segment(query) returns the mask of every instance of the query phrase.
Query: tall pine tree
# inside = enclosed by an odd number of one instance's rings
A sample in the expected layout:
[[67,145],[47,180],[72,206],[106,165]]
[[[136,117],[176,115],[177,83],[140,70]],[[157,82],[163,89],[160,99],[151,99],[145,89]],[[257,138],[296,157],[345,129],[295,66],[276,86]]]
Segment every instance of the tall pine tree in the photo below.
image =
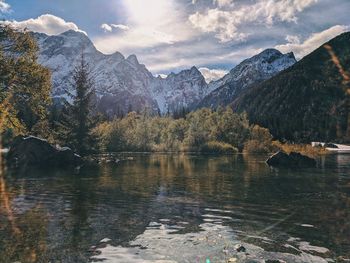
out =
[[72,103],[66,107],[62,123],[63,128],[61,131],[65,138],[65,143],[70,146],[81,155],[85,155],[94,151],[96,143],[96,139],[92,132],[93,129],[96,125],[96,121],[97,117],[93,110],[92,98],[94,93],[94,84],[89,66],[85,59],[83,53],[81,58],[73,73],[73,79],[74,93],[70,94],[72,98]]

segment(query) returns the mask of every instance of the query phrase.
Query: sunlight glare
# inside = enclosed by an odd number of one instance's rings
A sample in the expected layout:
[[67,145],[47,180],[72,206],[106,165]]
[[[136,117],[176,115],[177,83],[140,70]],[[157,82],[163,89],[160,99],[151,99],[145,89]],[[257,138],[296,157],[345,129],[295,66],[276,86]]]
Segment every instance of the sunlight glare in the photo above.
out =
[[134,23],[138,24],[142,24],[144,26],[154,26],[158,23],[161,23],[168,19],[168,15],[171,15],[172,9],[172,0],[132,0],[124,0],[124,3],[129,13],[130,17]]

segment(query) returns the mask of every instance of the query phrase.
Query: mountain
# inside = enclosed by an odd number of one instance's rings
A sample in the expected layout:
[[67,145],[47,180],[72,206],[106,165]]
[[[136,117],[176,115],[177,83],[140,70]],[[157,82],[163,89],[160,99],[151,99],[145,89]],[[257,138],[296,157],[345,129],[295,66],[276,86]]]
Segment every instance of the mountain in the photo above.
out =
[[172,73],[165,79],[154,77],[147,69],[144,65],[140,64],[136,56],[132,55],[126,58],[119,52],[110,55],[106,55],[98,51],[94,46],[90,39],[83,33],[70,30],[59,35],[50,36],[40,33],[32,33],[39,45],[38,62],[51,69],[52,73],[53,90],[52,94],[54,98],[66,98],[68,101],[67,91],[72,91],[72,74],[75,67],[81,58],[82,52],[84,55],[84,59],[88,62],[95,82],[96,96],[98,99],[98,109],[111,117],[117,114],[126,112],[132,110],[140,111],[146,108],[153,112],[165,112],[180,107],[192,108],[196,104],[208,93],[208,86],[200,72],[194,67],[189,70],[185,70],[177,74]]
[[70,30],[58,35],[49,36],[42,33],[33,33],[39,45],[39,53],[38,57],[39,63],[51,69],[53,86],[52,96],[58,101],[63,99],[70,100],[66,91],[73,92],[72,79],[72,72],[84,53],[85,60],[89,63],[95,84],[97,103],[98,110],[111,117],[122,114],[132,110],[139,111],[146,109],[150,111],[163,113],[177,111],[182,109],[191,110],[200,107],[216,107],[220,105],[227,105],[231,102],[244,90],[253,84],[267,79],[295,63],[295,59],[292,53],[284,55],[273,49],[269,49],[251,58],[244,61],[233,69],[220,80],[207,84],[203,76],[196,67],[176,73],[171,73],[166,78],[154,77],[143,64],[140,64],[136,56],[132,55],[126,58],[119,52],[108,55],[99,52],[88,37],[83,33]]
[[233,103],[233,108],[239,111],[246,111],[251,121],[268,128],[277,138],[298,141],[326,141],[350,139],[349,93],[346,97],[346,89],[350,90],[350,31],[336,37],[311,53],[289,68],[268,80],[255,86],[243,93]]
[[219,106],[226,106],[232,102],[236,98],[240,95],[242,91],[246,90],[254,84],[267,80],[281,71],[288,68],[293,65],[296,61],[293,53],[283,54],[275,49],[267,49],[259,54],[245,60],[235,67],[226,75],[222,78],[209,84],[209,90],[213,90],[199,103],[198,107],[210,107],[215,109]]
[[162,112],[168,111],[166,110],[175,111],[184,108],[191,110],[209,93],[209,88],[203,76],[200,72],[196,67],[192,67],[192,68],[188,70],[184,70],[177,74],[173,73],[169,74],[165,79],[159,78],[155,82],[152,88],[154,98],[156,99]]

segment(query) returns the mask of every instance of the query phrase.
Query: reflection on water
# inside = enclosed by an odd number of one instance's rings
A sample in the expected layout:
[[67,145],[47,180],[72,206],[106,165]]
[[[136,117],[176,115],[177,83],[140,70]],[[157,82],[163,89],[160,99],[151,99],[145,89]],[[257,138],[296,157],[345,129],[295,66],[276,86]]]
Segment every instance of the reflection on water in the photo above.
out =
[[[321,161],[318,169],[271,169],[264,164],[265,156],[226,156],[222,157],[177,155],[139,155],[126,161],[82,169],[78,175],[73,171],[28,171],[24,174],[8,173],[0,179],[0,262],[87,262],[91,261],[120,262],[205,262],[209,259],[213,262],[224,262],[235,259],[239,262],[261,262],[278,259],[288,262],[327,262],[325,259],[350,258],[350,155],[333,155]],[[248,253],[237,253],[234,246],[242,243]]]
[[[300,241],[299,249],[290,245],[285,244],[285,248],[290,248],[295,254],[290,253],[272,252],[266,251],[260,247],[237,240],[235,232],[228,226],[223,225],[222,222],[203,223],[199,225],[201,231],[192,233],[179,233],[183,228],[180,223],[173,225],[151,222],[144,232],[134,240],[130,242],[130,247],[116,246],[112,246],[105,242],[101,242],[101,247],[97,249],[98,255],[91,257],[96,261],[101,260],[107,263],[122,262],[134,262],[138,263],[151,262],[165,263],[184,262],[206,262],[207,258],[214,262],[229,262],[230,258],[242,262],[264,262],[264,259],[275,260],[283,260],[286,262],[323,262],[327,263],[327,261],[321,257],[313,255],[309,251],[318,252],[322,254],[329,253],[326,248],[311,246],[306,242],[302,243]],[[243,245],[249,253],[237,253],[234,247]],[[268,243],[273,243],[273,241],[265,237],[254,237],[264,240]]]

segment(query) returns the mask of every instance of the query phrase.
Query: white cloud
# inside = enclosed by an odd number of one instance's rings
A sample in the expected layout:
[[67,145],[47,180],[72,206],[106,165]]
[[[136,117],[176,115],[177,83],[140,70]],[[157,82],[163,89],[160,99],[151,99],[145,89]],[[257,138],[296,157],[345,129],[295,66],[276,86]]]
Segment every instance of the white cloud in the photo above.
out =
[[190,15],[189,20],[195,28],[199,29],[200,31],[208,33],[212,32],[216,33],[215,37],[219,39],[220,41],[225,42],[232,40],[241,41],[246,38],[246,34],[238,32],[237,25],[241,23],[238,16],[234,16],[230,11],[225,11],[215,8],[217,9],[210,9],[204,14],[197,12],[194,14]]
[[182,69],[187,69],[194,65],[198,67],[198,68],[205,67],[211,68],[207,65],[233,65],[238,63],[249,57],[257,54],[262,50],[247,46],[233,51],[232,48],[222,49],[222,46],[208,39],[200,41],[192,42],[182,42],[175,45],[167,46],[153,50],[146,50],[143,52],[138,54],[139,60],[146,65],[149,70],[154,73],[161,73],[173,71],[175,72]]
[[130,29],[128,26],[120,24],[111,24],[112,27],[118,29],[126,31]]
[[213,3],[219,6],[220,7],[231,6],[233,4],[233,0],[213,0]]
[[[134,52],[130,50],[152,47],[156,45],[163,44],[172,44],[176,41],[173,35],[158,31],[152,28],[141,27],[137,27],[127,30],[119,30],[119,32],[114,32],[113,34],[109,34],[105,36],[100,36],[94,39],[94,43],[98,49],[104,53],[112,53],[116,51],[119,51],[123,53]],[[106,30],[110,33],[111,31]]]
[[101,25],[101,29],[102,29],[106,32],[111,32],[112,31],[112,27],[109,25],[105,23]]
[[102,29],[106,32],[111,32],[114,30],[112,29],[117,29],[121,30],[126,31],[130,29],[128,26],[120,24],[107,24],[105,23],[101,25],[101,29]]
[[286,38],[285,38],[288,43],[297,44],[301,43],[300,42],[300,40],[299,36],[291,35],[287,35]]
[[27,20],[21,21],[6,21],[6,23],[10,24],[16,28],[21,29],[27,29],[31,31],[43,33],[50,35],[54,35],[62,33],[68,30],[72,30],[81,32],[85,34],[87,33],[81,30],[80,30],[76,24],[72,22],[68,22],[59,17],[49,14],[44,14],[34,19],[32,18]]
[[286,39],[288,43],[276,46],[275,48],[279,50],[284,53],[291,52],[292,50],[298,59],[303,57],[311,52],[326,42],[338,35],[349,30],[350,26],[340,25],[336,25],[325,30],[321,32],[315,33],[313,34],[302,42],[300,42],[299,38],[295,36],[287,36]]
[[238,41],[244,40],[248,33],[240,32],[239,26],[249,23],[259,23],[271,26],[275,21],[292,22],[297,22],[297,13],[301,12],[306,8],[317,2],[319,0],[258,0],[258,1],[250,5],[245,4],[237,7],[232,5],[231,9],[223,8],[227,6],[228,1],[217,1],[218,7],[206,10],[205,12],[197,12],[189,16],[189,20],[193,26],[203,32],[211,33],[215,33],[215,35],[221,42],[225,42],[233,40]]
[[8,13],[10,10],[11,6],[7,3],[4,1],[0,1],[0,13]]
[[157,77],[159,77],[163,79],[167,78],[167,75],[165,74],[157,74]]
[[[174,0],[147,0],[122,0],[126,9],[127,19],[124,23],[128,26],[122,25],[108,24],[102,28],[110,34],[99,35],[93,39],[97,49],[105,53],[111,53],[118,51],[125,53],[131,52],[136,54],[135,49],[139,50],[143,48],[149,48],[161,45],[172,45],[179,42],[188,40],[199,33],[188,25],[187,16],[185,7]],[[114,28],[120,30],[113,30]]]
[[210,83],[212,81],[217,80],[221,78],[229,72],[227,70],[217,69],[211,69],[204,67],[202,67],[198,69],[201,72],[207,83]]

